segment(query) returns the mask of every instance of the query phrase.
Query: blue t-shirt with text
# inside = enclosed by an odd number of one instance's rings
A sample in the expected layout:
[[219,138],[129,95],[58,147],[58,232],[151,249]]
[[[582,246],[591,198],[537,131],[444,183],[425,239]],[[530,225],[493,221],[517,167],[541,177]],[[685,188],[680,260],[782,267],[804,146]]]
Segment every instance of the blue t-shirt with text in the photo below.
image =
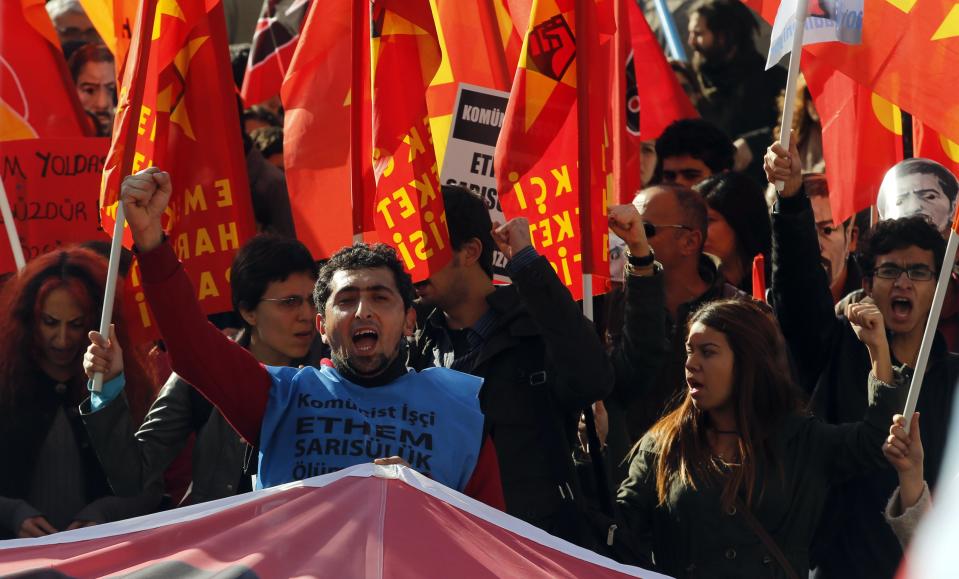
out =
[[266,367],[274,380],[261,428],[258,489],[332,472],[379,458],[400,456],[414,469],[449,487],[462,491],[472,474],[482,445],[484,419],[477,400],[482,378],[443,368],[431,368],[421,372],[410,371],[389,384],[377,387],[363,387],[349,382],[334,369],[326,366],[317,368]]

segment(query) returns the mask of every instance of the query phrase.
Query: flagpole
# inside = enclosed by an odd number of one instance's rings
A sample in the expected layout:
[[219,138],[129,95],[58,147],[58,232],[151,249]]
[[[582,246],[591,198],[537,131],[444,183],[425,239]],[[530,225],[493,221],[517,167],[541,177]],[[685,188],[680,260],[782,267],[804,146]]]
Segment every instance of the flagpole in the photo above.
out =
[[908,434],[910,422],[917,405],[932,346],[937,332],[938,324],[945,296],[949,285],[952,269],[959,246],[959,236],[956,232],[956,223],[954,222],[949,235],[945,254],[939,274],[931,308],[927,320],[914,372],[913,372],[903,414],[905,421],[905,429]]
[[[665,0],[654,0],[655,9],[660,20],[670,53],[673,59],[685,62],[688,60],[673,19]],[[638,0],[627,0],[635,2]]]
[[577,0],[575,4],[575,17],[574,24],[577,38],[576,49],[577,117],[578,175],[581,265],[582,269],[583,311],[585,317],[590,320],[594,319],[593,305],[592,270],[591,221],[591,167],[588,66],[589,58],[589,41],[586,37],[588,28],[587,0]]
[[371,71],[364,64],[363,42],[369,43],[369,34],[370,20],[364,9],[370,2],[353,1],[352,5],[351,46],[350,121],[350,165],[351,183],[350,192],[353,226],[353,243],[363,240],[364,215],[365,207],[363,207],[364,193],[363,166],[360,160],[362,153],[362,109],[364,105],[363,74],[370,75]]
[[[131,64],[127,58],[127,65],[136,67],[132,70],[144,72],[137,76],[131,75],[131,82],[138,82],[140,86],[130,88],[129,110],[135,113],[126,115],[127,122],[133,125],[137,124],[142,103],[147,68],[149,60],[151,37],[153,30],[157,0],[144,0],[138,13],[138,49],[137,60]],[[118,194],[109,262],[99,329],[99,333],[108,338],[111,323],[118,279],[125,222],[124,204],[120,194]],[[137,130],[126,130],[120,169],[121,187],[123,177],[132,173],[133,162],[138,134]],[[96,372],[90,389],[96,393],[102,391],[103,373]]]
[[0,179],[0,212],[4,221],[5,229],[9,240],[15,263],[18,272],[24,268],[26,263],[19,237],[16,230],[16,226],[4,185]]
[[[800,70],[805,24],[808,13],[808,0],[798,0],[796,15],[795,29],[789,63],[787,81],[784,98],[783,113],[780,131],[780,145],[788,152],[790,145],[790,133],[792,126],[793,112],[796,95],[796,87]],[[776,188],[778,192],[782,192],[785,185],[783,181],[776,181]]]

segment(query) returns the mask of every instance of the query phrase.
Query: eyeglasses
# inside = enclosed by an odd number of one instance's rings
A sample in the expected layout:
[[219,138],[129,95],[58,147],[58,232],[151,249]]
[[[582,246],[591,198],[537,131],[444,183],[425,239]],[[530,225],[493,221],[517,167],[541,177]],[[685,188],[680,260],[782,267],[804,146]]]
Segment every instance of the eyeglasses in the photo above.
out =
[[658,225],[647,222],[643,222],[644,233],[647,239],[654,237],[657,233],[657,229],[662,228],[669,228],[686,230],[690,231],[694,230],[691,227],[679,224],[662,224]]
[[260,301],[273,302],[284,309],[291,310],[295,310],[300,308],[305,302],[309,305],[311,309],[315,310],[317,309],[313,301],[311,296],[291,295],[286,297],[274,298],[261,298]]
[[916,281],[929,281],[933,279],[937,273],[926,266],[912,266],[905,269],[893,264],[882,265],[874,269],[873,275],[880,278],[895,280],[899,278],[902,273],[906,273],[907,277],[911,280]]

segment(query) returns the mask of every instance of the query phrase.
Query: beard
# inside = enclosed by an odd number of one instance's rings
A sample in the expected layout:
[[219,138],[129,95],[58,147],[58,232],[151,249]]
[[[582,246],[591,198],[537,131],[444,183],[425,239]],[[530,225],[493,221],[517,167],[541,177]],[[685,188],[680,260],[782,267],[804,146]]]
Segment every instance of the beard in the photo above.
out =
[[364,378],[374,378],[380,375],[388,369],[398,357],[402,355],[405,351],[406,339],[401,339],[394,350],[391,355],[383,354],[379,354],[366,358],[361,363],[359,358],[351,356],[343,352],[338,351],[332,352],[330,356],[335,368],[341,372],[345,369],[349,373]]
[[705,49],[694,49],[692,60],[693,70],[698,71],[705,66],[716,66],[728,61],[727,52],[717,41],[712,47]]

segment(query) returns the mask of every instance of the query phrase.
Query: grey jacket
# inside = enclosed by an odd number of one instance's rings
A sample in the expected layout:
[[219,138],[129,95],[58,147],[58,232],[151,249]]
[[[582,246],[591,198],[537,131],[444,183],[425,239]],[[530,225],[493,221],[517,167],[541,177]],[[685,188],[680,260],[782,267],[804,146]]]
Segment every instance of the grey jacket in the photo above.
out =
[[139,429],[135,433],[124,394],[96,412],[90,412],[89,399],[81,404],[81,415],[114,492],[121,496],[136,496],[144,489],[162,489],[164,472],[183,449],[192,433],[197,433],[192,455],[192,485],[181,504],[192,504],[234,495],[249,486],[244,479],[244,465],[254,461],[253,449],[240,438],[217,410],[193,390],[192,386],[173,373],[160,392]]

